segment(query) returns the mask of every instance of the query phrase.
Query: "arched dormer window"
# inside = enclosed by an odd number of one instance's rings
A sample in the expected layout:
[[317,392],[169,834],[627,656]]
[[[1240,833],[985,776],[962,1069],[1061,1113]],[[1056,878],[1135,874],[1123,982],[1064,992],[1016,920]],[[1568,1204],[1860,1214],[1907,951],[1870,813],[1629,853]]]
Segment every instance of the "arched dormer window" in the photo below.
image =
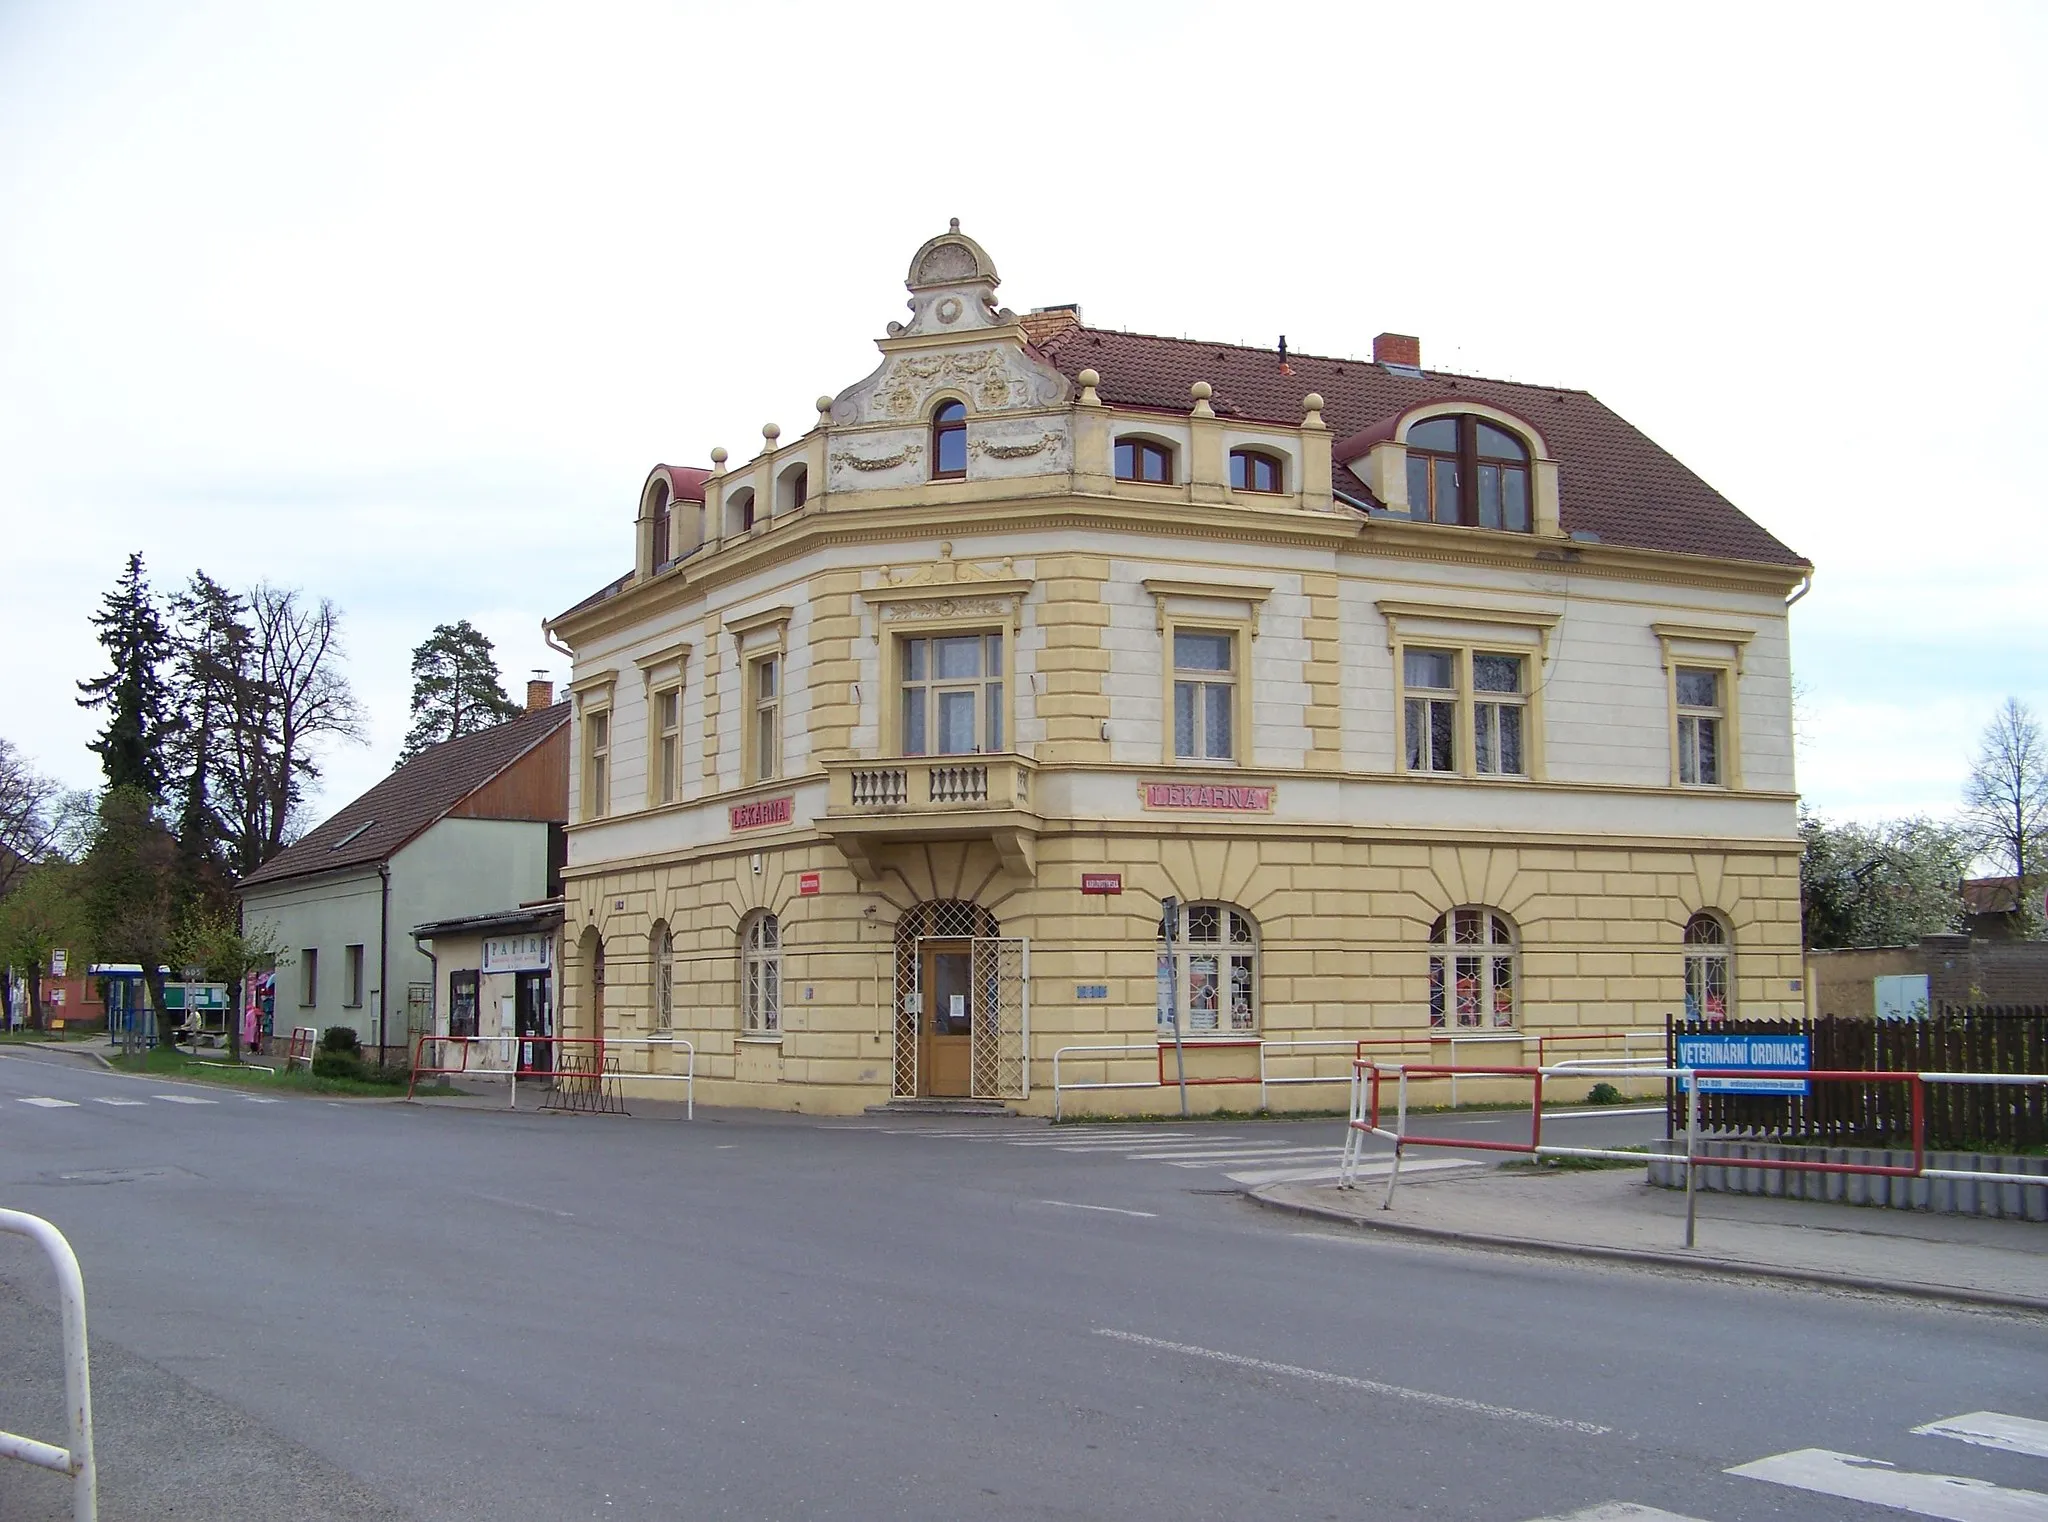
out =
[[1279,457],[1264,451],[1246,448],[1233,450],[1230,455],[1230,481],[1232,489],[1238,491],[1278,493],[1284,490],[1284,468]]
[[778,478],[776,511],[781,512],[793,511],[804,507],[808,496],[808,474],[806,466],[798,465],[787,470]]
[[960,401],[947,401],[939,406],[932,415],[932,479],[964,479],[967,468],[966,408]]
[[657,479],[651,490],[649,500],[649,514],[651,521],[651,547],[650,566],[652,571],[659,571],[671,558],[671,503],[668,482]]
[[1123,438],[1116,441],[1114,449],[1114,473],[1117,480],[1158,484],[1171,484],[1174,479],[1173,451],[1170,446],[1157,441],[1139,438]]
[[755,493],[750,487],[735,493],[728,501],[727,513],[732,532],[743,534],[750,532],[756,521]]
[[1531,532],[1531,494],[1529,453],[1521,438],[1485,418],[1462,415],[1431,417],[1410,427],[1406,442],[1410,510],[1414,516],[1432,522],[1520,532]]

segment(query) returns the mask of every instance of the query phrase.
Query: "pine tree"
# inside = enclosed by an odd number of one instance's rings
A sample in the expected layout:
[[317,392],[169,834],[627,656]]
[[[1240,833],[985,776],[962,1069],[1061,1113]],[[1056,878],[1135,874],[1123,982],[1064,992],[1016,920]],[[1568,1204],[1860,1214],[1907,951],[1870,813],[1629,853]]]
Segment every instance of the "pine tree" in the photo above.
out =
[[430,636],[412,654],[412,723],[396,765],[402,766],[433,744],[475,733],[518,716],[522,710],[505,693],[496,664],[492,642],[467,620],[437,625]]
[[106,675],[80,684],[80,706],[106,711],[106,726],[89,748],[100,756],[109,789],[133,787],[153,798],[162,798],[167,785],[166,745],[175,727],[161,670],[170,642],[145,576],[142,557],[135,552],[115,588],[103,597],[101,608],[91,619],[112,667]]
[[247,620],[247,601],[200,572],[195,572],[185,590],[173,597],[173,676],[182,723],[173,750],[172,784],[178,789],[177,831],[182,866],[189,872],[218,871],[227,856],[226,845],[233,835],[236,748],[248,703],[254,638]]

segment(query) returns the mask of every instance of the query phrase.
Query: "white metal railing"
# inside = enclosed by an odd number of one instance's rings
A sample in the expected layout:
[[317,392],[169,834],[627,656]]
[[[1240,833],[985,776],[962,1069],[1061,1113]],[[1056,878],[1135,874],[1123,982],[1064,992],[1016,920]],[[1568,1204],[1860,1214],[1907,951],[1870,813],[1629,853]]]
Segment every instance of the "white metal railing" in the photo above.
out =
[[27,1237],[41,1246],[57,1278],[61,1312],[68,1446],[61,1447],[0,1430],[0,1458],[13,1458],[66,1476],[71,1480],[73,1522],[96,1522],[96,1482],[84,1289],[77,1258],[61,1232],[50,1222],[30,1214],[0,1209],[0,1231]]
[[[1063,1093],[1068,1092],[1167,1087],[1177,1087],[1177,1080],[1163,1074],[1163,1053],[1172,1049],[1171,1044],[1155,1039],[1146,1042],[1096,1045],[1069,1045],[1056,1049],[1052,1056],[1053,1119],[1063,1119]],[[1184,1050],[1257,1048],[1257,1076],[1233,1077],[1202,1076],[1186,1080],[1190,1087],[1244,1084],[1258,1084],[1260,1109],[1267,1108],[1271,1086],[1349,1083],[1352,1077],[1348,1061],[1344,1073],[1272,1074],[1270,1061],[1306,1057],[1313,1066],[1316,1050],[1327,1049],[1355,1055],[1357,1039],[1238,1037],[1184,1037]],[[1155,1076],[1140,1080],[1066,1080],[1061,1073],[1062,1058],[1107,1064],[1140,1052],[1154,1054]]]
[[[680,1082],[685,1085],[686,1117],[694,1120],[695,1046],[689,1039],[677,1036],[637,1038],[613,1037],[540,1037],[513,1033],[474,1037],[421,1035],[415,1042],[414,1083],[422,1075],[466,1075],[510,1079],[509,1108],[516,1109],[519,1079],[523,1076],[530,1082],[552,1079],[556,1063],[542,1069],[526,1059],[520,1048],[545,1047],[551,1054],[584,1048],[597,1049],[600,1082],[611,1077],[624,1081]],[[681,1051],[686,1059],[683,1072],[627,1071],[603,1073],[601,1055],[620,1048]],[[422,1061],[430,1045],[444,1049],[435,1053],[444,1058],[449,1047],[462,1053],[459,1064],[427,1064]],[[485,1054],[481,1064],[470,1061],[472,1051]]]

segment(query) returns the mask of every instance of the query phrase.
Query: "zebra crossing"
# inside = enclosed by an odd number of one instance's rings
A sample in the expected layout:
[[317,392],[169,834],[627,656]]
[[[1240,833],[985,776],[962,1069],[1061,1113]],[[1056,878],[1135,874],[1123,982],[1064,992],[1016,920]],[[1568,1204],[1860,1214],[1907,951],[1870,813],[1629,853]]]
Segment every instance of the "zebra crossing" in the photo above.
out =
[[[1820,1448],[1790,1450],[1727,1469],[1727,1474],[1834,1499],[1867,1504],[1881,1509],[1870,1516],[1904,1514],[1953,1522],[2048,1522],[2048,1492],[2006,1486],[1962,1475],[1905,1468],[1888,1461]],[[1949,1439],[1979,1448],[2048,1461],[2048,1420],[1979,1410],[1913,1427],[1909,1435]],[[1706,1522],[1701,1519],[1630,1503],[1610,1502],[1536,1522]]]
[[[1046,1127],[856,1126],[846,1128],[934,1141],[1046,1151],[1064,1155],[1156,1163],[1185,1170],[1219,1172],[1234,1183],[1250,1186],[1335,1180],[1341,1170],[1342,1134],[1316,1131],[1321,1139],[1309,1144],[1292,1137],[1253,1134],[1246,1128],[1223,1132],[1212,1126],[1179,1127],[1148,1124],[1066,1127],[1049,1135]],[[1411,1159],[1403,1163],[1403,1174],[1485,1166],[1463,1159]],[[1390,1159],[1364,1164],[1360,1175],[1384,1174]]]
[[216,1105],[231,1101],[264,1105],[279,1103],[275,1097],[243,1094],[228,1095],[218,1099],[193,1095],[155,1094],[145,1098],[131,1097],[94,1096],[81,1101],[50,1096],[16,1096],[13,1103],[44,1110],[85,1109],[92,1105],[126,1108],[146,1106],[154,1102],[191,1106]]

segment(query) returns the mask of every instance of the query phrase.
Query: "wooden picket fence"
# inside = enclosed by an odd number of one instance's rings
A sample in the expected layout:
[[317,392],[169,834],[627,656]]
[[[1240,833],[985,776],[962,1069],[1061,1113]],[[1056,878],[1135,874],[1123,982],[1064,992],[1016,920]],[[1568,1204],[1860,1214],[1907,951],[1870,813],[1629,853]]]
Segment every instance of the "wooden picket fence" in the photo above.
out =
[[[1815,1019],[1696,1022],[1667,1017],[1667,1061],[1674,1062],[1680,1035],[1802,1035],[1810,1038],[1811,1066],[1817,1070],[2027,1074],[2048,1076],[2048,1006],[1943,1006],[1923,1017],[1899,1021],[1826,1016]],[[1701,1095],[1700,1129],[1717,1137],[1740,1136],[1777,1142],[1851,1146],[1896,1146],[1911,1140],[1911,1084],[1820,1082],[1805,1097],[1708,1093]],[[2048,1148],[2048,1083],[2034,1086],[1927,1086],[1927,1145],[1930,1150],[2029,1153]],[[1675,1135],[1684,1125],[1683,1101],[1674,1082],[1666,1087],[1668,1120]]]

